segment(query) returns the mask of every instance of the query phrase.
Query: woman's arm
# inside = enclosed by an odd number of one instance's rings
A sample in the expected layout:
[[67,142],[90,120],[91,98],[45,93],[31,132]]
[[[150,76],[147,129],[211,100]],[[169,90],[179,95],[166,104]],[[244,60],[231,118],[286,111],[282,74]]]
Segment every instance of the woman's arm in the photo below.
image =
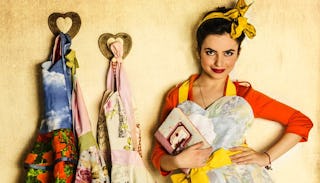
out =
[[273,145],[270,149],[266,151],[270,156],[271,160],[272,161],[276,159],[288,151],[300,141],[301,141],[302,137],[298,135],[291,133],[285,133],[281,139]]
[[162,170],[167,171],[172,171],[181,168],[196,168],[205,166],[206,163],[212,151],[212,147],[202,149],[203,143],[204,142],[200,142],[200,143],[195,144],[184,150],[180,153],[177,155],[169,155],[167,154],[162,156],[160,160],[160,166]]
[[[177,105],[178,101],[178,87],[175,87],[168,92],[163,105],[162,108],[159,120],[159,125],[161,124],[172,109]],[[162,169],[161,164],[161,160],[163,157],[164,156],[169,156],[168,154],[163,147],[159,144],[155,138],[153,139],[155,140],[153,150],[152,148],[151,160],[155,168],[160,171],[161,175],[165,176],[171,173],[169,172],[171,171],[166,171]]]
[[281,124],[285,127],[285,131],[282,137],[265,152],[257,152],[252,149],[248,147],[235,147],[230,150],[239,150],[243,151],[242,153],[235,155],[231,157],[232,161],[239,164],[255,163],[261,166],[265,166],[269,164],[269,159],[268,154],[270,157],[270,162],[276,159],[292,148],[295,145],[299,142],[307,141],[309,132],[313,126],[311,120],[306,116],[300,112],[267,96],[259,92],[254,90],[250,87],[244,87],[238,85],[237,92],[248,101],[252,108],[254,113],[255,117],[269,120],[277,122]]
[[243,97],[246,99],[253,109],[254,115],[257,118],[261,118],[280,123],[281,125],[285,127],[285,133],[293,133],[301,137],[300,142],[308,141],[308,135],[313,125],[312,121],[308,117],[297,110],[289,106],[275,100],[255,90],[250,87]]
[[[257,164],[260,166],[265,166],[269,165],[270,162],[276,159],[288,151],[301,140],[302,137],[296,134],[290,133],[285,133],[280,140],[275,143],[271,148],[266,151],[265,150],[266,154],[263,152],[257,152],[249,147],[236,147],[229,149],[232,151],[242,151],[242,153],[237,154],[230,157],[233,163],[240,164]],[[268,154],[270,157],[270,161],[268,156],[266,155]]]
[[[168,154],[160,144],[156,140],[153,148],[152,153],[151,159],[154,167],[158,169],[163,176],[168,175],[171,171],[179,168],[183,168],[198,167],[202,162],[197,160],[199,159],[203,160],[208,158],[208,152],[210,152],[211,154],[212,148],[204,149],[199,149],[198,147],[199,145],[192,146],[182,152],[178,155],[174,156]],[[167,95],[164,104],[162,108],[160,117],[158,121],[162,122],[173,108],[177,106],[178,102],[179,88],[179,84],[177,86],[170,90]],[[191,93],[192,84],[195,79],[198,75],[193,75],[190,80],[189,91]],[[195,162],[190,162],[190,164],[187,164],[191,159],[195,160]]]

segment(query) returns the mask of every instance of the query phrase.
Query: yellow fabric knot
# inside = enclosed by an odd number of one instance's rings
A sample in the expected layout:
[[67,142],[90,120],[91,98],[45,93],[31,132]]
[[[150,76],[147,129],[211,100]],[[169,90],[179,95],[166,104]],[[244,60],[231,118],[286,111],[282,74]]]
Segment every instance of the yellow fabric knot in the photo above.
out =
[[71,50],[65,57],[67,60],[66,64],[71,70],[72,75],[73,77],[76,73],[76,69],[79,68],[79,65],[75,55],[75,51],[73,50]]
[[243,32],[245,33],[247,37],[251,39],[255,36],[256,32],[254,26],[253,26],[247,22],[247,18],[243,17],[239,17],[237,20],[238,24],[237,26],[235,22],[232,23],[231,28],[231,37],[234,39],[238,38],[242,33]]
[[174,174],[170,177],[173,183],[186,183],[193,182],[210,183],[209,179],[207,175],[207,171],[213,169],[219,168],[227,165],[231,165],[232,163],[230,156],[242,152],[240,151],[233,151],[227,150],[223,148],[220,148],[211,155],[206,165],[200,168],[192,168],[189,174],[189,175],[182,173]]
[[200,25],[204,22],[210,19],[221,18],[228,20],[232,22],[231,29],[231,37],[234,39],[238,38],[242,33],[243,32],[245,33],[247,37],[251,39],[256,35],[256,31],[254,27],[254,26],[247,22],[247,18],[244,17],[244,15],[248,9],[251,5],[247,5],[244,0],[239,0],[234,8],[225,13],[219,12],[213,12],[207,15],[200,23]]

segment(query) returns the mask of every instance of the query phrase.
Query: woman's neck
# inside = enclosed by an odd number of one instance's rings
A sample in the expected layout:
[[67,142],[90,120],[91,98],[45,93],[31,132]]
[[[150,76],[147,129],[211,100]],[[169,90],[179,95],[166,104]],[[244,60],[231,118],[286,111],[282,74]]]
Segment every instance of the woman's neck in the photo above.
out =
[[197,85],[202,87],[203,88],[211,89],[216,90],[224,90],[226,81],[227,78],[215,79],[205,75],[206,74],[200,74],[200,75],[196,80],[194,83],[194,85],[198,86]]
[[201,74],[195,81],[194,80],[192,92],[193,90],[193,101],[201,106],[205,109],[209,106],[215,101],[221,97],[224,96],[225,82],[227,78],[217,79],[211,78]]

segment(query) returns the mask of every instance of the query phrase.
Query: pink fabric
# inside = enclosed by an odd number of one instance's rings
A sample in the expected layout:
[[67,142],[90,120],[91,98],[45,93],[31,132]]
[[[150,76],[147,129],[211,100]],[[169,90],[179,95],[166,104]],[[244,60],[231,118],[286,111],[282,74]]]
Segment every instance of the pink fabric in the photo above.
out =
[[[132,136],[133,144],[136,151],[138,149],[137,140],[137,136],[135,122],[134,112],[132,102],[132,97],[129,83],[127,79],[126,74],[123,68],[122,62],[123,52],[123,46],[121,42],[117,41],[114,41],[110,46],[111,51],[114,55],[114,59],[116,59],[116,62],[111,62],[113,65],[113,67],[109,67],[109,69],[107,77],[107,89],[110,90],[115,91],[115,87],[116,88],[120,95],[122,103],[123,103],[130,128],[132,131],[131,138]],[[114,86],[114,79],[116,79],[116,85],[118,86]]]
[[[60,35],[58,35],[55,40],[54,46],[53,49],[52,56],[51,60],[52,64],[56,61],[57,58],[55,58],[57,48],[60,37]],[[60,48],[59,55],[61,55],[61,50]]]
[[81,89],[79,84],[77,80],[75,80],[73,92],[72,97],[73,95],[72,102],[72,106],[74,125],[78,137],[79,137],[84,134],[90,131],[91,131],[91,124],[88,113],[86,107],[83,97]]
[[121,165],[140,166],[144,166],[143,161],[142,161],[140,156],[138,152],[136,151],[118,150],[114,150],[112,151],[111,152],[112,161],[114,164]]
[[117,62],[122,63],[123,51],[123,46],[121,42],[117,41],[113,42],[110,46],[110,48]]

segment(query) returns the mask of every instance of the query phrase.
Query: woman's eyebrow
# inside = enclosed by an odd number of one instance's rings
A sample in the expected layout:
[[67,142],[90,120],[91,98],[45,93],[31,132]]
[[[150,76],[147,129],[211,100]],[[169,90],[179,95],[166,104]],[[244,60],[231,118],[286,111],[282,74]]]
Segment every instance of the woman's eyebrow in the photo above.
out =
[[223,51],[225,52],[234,52],[236,50],[232,49],[228,49],[228,50]]
[[[234,49],[230,49],[223,51],[224,52],[233,52],[237,50]],[[217,51],[211,48],[204,48],[205,50],[210,51]]]

